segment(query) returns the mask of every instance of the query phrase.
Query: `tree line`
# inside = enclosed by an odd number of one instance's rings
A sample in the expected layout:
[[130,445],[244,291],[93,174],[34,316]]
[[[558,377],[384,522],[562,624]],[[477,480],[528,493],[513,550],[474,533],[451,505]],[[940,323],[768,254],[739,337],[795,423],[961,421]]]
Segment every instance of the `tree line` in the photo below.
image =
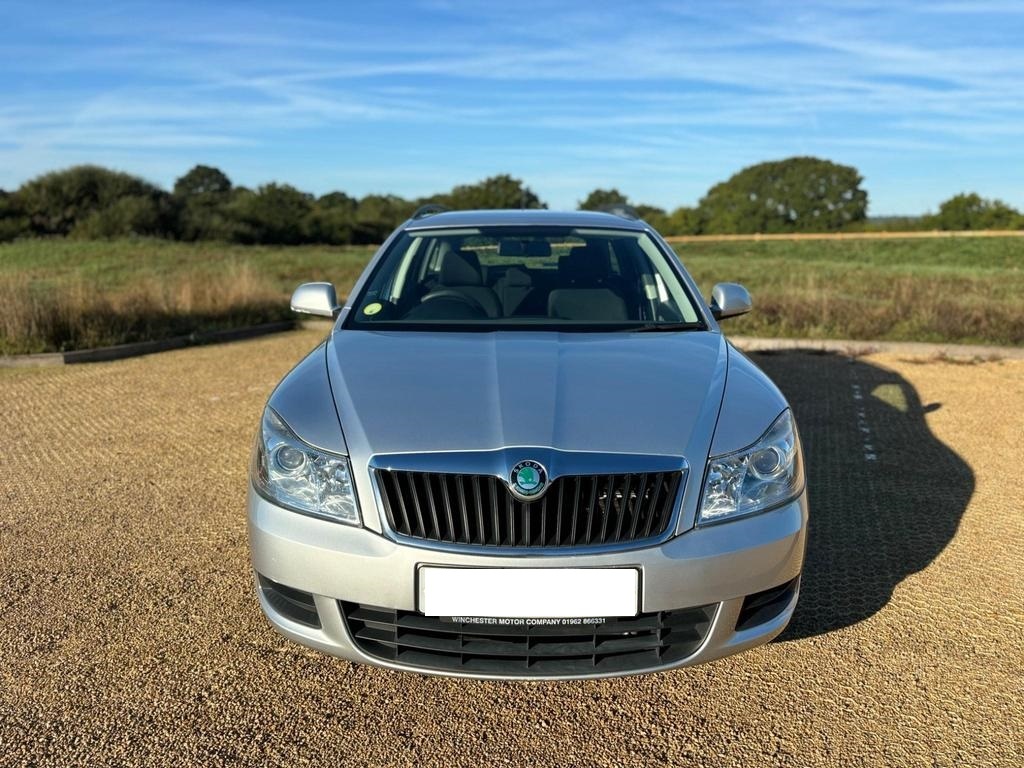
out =
[[[138,177],[96,166],[84,165],[44,174],[10,192],[0,191],[0,241],[29,237],[60,236],[87,239],[151,236],[189,241],[210,240],[251,244],[377,244],[424,203],[438,203],[453,209],[548,207],[522,180],[503,174],[414,201],[394,195],[370,194],[358,199],[338,190],[318,197],[286,184],[270,183],[251,189],[236,185],[219,169],[199,164],[180,177],[169,192]],[[775,233],[864,230],[873,228],[967,230],[974,229],[1024,229],[1024,215],[1001,201],[985,199],[974,193],[959,194],[942,203],[937,214],[880,222],[867,219],[868,194],[862,187],[863,179],[855,168],[808,156],[751,165],[711,188],[696,206],[669,210],[632,202],[616,189],[594,189],[578,204],[580,209],[597,210],[628,204],[664,235]]]

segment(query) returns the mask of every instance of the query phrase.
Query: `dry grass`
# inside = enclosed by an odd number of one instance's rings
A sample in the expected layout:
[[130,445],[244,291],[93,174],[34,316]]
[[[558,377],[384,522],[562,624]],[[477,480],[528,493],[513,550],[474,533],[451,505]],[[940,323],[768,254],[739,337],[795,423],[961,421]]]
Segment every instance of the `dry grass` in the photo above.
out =
[[95,282],[80,278],[50,284],[19,274],[0,274],[0,305],[5,309],[0,315],[0,353],[8,354],[62,351],[111,345],[285,319],[290,317],[285,297],[249,263],[230,263],[212,271],[187,272],[166,277],[144,277],[116,290],[101,290]]
[[881,282],[874,290],[855,293],[811,273],[770,291],[763,291],[756,295],[756,312],[729,324],[729,331],[748,335],[819,338],[845,338],[871,340],[908,340],[932,342],[992,343],[1016,346],[1024,343],[1024,313],[1017,301],[985,296],[978,291],[951,285],[946,280],[930,280],[920,277],[900,276]]
[[1024,238],[985,238],[973,240],[882,240],[815,242],[710,243],[679,246],[677,251],[707,296],[716,281],[742,282],[753,294],[755,312],[726,322],[728,332],[748,336],[905,341],[1022,346],[1024,338]]
[[677,235],[665,238],[670,243],[697,243],[762,241],[869,240],[902,239],[994,238],[1024,237],[1024,230],[968,230],[958,231],[936,230],[923,230],[919,231],[882,231],[838,232],[751,234],[725,234]]
[[[717,281],[744,283],[754,296],[755,312],[726,323],[728,333],[747,336],[1012,345],[1024,344],[1024,237],[945,238],[738,242],[694,242],[676,248],[706,298]],[[289,247],[253,247],[151,240],[98,241],[34,240],[0,245],[0,354],[60,351],[178,335],[289,318],[288,297],[297,284],[317,279],[334,282],[340,296],[346,295],[373,252],[372,248],[311,246]]]

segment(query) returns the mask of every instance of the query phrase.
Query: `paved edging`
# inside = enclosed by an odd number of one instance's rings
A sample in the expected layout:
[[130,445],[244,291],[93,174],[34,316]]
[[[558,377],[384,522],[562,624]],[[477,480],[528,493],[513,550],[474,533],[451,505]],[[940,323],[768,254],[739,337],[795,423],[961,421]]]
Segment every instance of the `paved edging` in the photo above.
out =
[[[333,323],[329,320],[298,320],[272,323],[227,330],[193,334],[173,338],[60,353],[0,356],[0,367],[32,367],[109,361],[204,344],[231,342],[299,328],[327,331]],[[730,341],[747,352],[797,350],[837,352],[842,354],[859,355],[882,352],[920,356],[944,356],[967,359],[1024,359],[1024,348],[998,346],[879,341],[773,338],[729,336]]]
[[811,339],[771,338],[728,336],[731,342],[745,351],[773,351],[798,350],[835,352],[852,355],[862,355],[880,352],[921,356],[990,360],[999,359],[1024,359],[1024,348],[1016,347],[907,342]]
[[204,344],[230,342],[295,329],[296,321],[282,321],[219,331],[198,332],[184,336],[67,352],[4,356],[0,356],[0,367],[33,367],[109,361]]

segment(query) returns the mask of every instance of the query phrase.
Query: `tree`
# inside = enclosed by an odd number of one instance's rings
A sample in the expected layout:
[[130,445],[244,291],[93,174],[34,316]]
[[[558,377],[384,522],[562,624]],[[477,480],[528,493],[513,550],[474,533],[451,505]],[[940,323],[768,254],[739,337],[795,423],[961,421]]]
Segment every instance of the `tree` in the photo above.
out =
[[313,206],[313,197],[289,185],[270,183],[259,187],[256,191],[239,190],[230,204],[230,209],[239,224],[234,236],[239,242],[265,244],[297,244],[305,241],[304,223]]
[[28,222],[21,209],[18,200],[15,195],[0,189],[0,243],[30,234]]
[[475,184],[455,186],[449,193],[435,197],[434,200],[456,210],[491,209],[545,208],[547,207],[533,191],[524,185],[522,181],[505,174],[490,177]]
[[681,206],[666,216],[663,230],[658,230],[668,235],[696,235],[701,233],[701,220],[698,208]]
[[307,218],[305,229],[309,239],[315,242],[336,245],[349,244],[353,242],[355,230],[358,201],[342,192],[333,192],[322,196],[315,203],[313,209]]
[[633,204],[628,198],[616,188],[607,189],[599,188],[590,192],[583,200],[578,202],[578,210],[597,211],[609,210],[618,205],[627,206],[633,209],[638,217],[642,219],[663,234],[667,234],[668,217],[665,210],[656,206],[644,204]]
[[932,227],[944,230],[1013,229],[1024,227],[1024,217],[1016,210],[1000,200],[982,198],[976,193],[961,193],[941,203],[938,214],[928,218]]
[[714,186],[700,202],[701,231],[708,233],[763,233],[837,230],[866,218],[867,193],[859,187],[863,179],[855,168],[811,157],[794,157],[786,160],[762,163],[742,170],[729,179]]
[[590,192],[583,200],[578,203],[578,210],[598,211],[602,210],[609,206],[617,204],[622,204],[629,205],[628,198],[617,189],[605,189],[599,188]]
[[197,165],[175,181],[173,192],[175,196],[184,200],[192,198],[226,198],[231,192],[232,184],[228,176],[218,169],[213,167],[202,165]]
[[173,196],[180,209],[178,236],[185,240],[232,240],[235,234],[236,226],[228,210],[228,205],[232,198],[232,184],[228,176],[218,169],[209,166],[197,165],[176,181],[173,190]]
[[111,206],[122,198],[136,196],[144,197],[165,194],[155,186],[136,177],[95,166],[84,165],[45,174],[24,184],[16,193],[18,206],[27,218],[31,233],[41,235],[68,235],[77,224],[96,212]]
[[172,237],[176,226],[176,210],[170,197],[166,192],[159,191],[146,195],[133,195],[121,197],[108,206],[96,210],[76,222],[69,235],[78,239],[110,239],[122,237],[147,236]]
[[360,244],[372,244],[381,243],[395,228],[400,223],[409,217],[416,207],[415,203],[393,195],[380,195],[372,194],[366,196],[359,201],[356,211],[353,235],[353,242]]

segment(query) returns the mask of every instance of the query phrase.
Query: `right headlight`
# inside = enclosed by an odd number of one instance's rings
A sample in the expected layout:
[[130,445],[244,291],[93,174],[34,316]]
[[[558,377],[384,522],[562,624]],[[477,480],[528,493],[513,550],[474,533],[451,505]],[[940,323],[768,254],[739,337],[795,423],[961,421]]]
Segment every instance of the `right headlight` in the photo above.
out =
[[791,412],[787,409],[776,420],[763,436],[754,444],[740,451],[710,459],[702,498],[698,523],[716,522],[764,511],[793,499],[803,490],[804,480],[799,441]]
[[263,495],[281,505],[294,510],[348,525],[361,525],[361,519],[352,480],[351,469],[347,457],[321,451],[300,440],[271,408],[267,407],[264,412],[260,431],[256,441],[251,471],[252,484]]

